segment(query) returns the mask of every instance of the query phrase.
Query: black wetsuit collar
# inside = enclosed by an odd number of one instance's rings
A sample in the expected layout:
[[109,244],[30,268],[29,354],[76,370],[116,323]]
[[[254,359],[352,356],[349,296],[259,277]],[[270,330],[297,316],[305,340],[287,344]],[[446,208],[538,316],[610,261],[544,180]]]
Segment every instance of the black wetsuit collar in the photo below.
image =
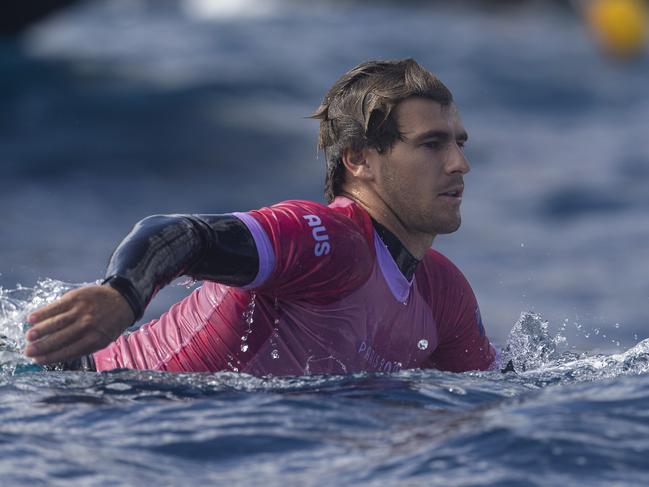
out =
[[385,227],[372,218],[373,225],[379,236],[388,249],[390,254],[400,270],[407,280],[411,280],[420,261],[414,257],[394,234]]

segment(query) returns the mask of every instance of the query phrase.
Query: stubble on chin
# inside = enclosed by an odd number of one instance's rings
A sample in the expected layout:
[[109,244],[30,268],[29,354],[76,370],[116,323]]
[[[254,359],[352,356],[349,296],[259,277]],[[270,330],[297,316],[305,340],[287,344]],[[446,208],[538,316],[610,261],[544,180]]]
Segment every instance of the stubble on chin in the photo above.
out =
[[456,232],[461,227],[461,214],[455,215],[443,215],[445,216],[435,215],[431,216],[426,222],[422,222],[421,228],[425,233],[433,235],[444,235]]

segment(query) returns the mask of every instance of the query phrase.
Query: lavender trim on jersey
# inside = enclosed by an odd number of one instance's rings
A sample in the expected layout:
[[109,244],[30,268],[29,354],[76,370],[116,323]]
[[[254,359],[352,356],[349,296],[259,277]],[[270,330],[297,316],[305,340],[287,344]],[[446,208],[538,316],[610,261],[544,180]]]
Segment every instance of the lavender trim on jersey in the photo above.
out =
[[272,245],[266,233],[260,224],[253,217],[246,213],[236,212],[231,214],[239,219],[244,223],[251,233],[255,242],[259,258],[259,270],[254,280],[249,284],[242,287],[245,289],[253,289],[260,286],[266,281],[273,271],[275,266],[275,257]]
[[374,241],[377,259],[381,270],[386,281],[393,295],[399,302],[403,303],[407,300],[411,286],[414,281],[414,277],[409,281],[404,276],[395,262],[386,246],[380,238],[377,232],[374,230]]

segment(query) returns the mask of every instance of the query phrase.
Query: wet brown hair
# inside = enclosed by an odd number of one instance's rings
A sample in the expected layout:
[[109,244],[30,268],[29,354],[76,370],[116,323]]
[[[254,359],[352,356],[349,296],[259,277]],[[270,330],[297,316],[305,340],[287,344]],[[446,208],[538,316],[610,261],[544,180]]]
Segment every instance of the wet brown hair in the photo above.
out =
[[337,81],[326,94],[321,105],[311,117],[320,120],[318,147],[324,151],[326,162],[325,197],[330,201],[340,192],[345,175],[345,169],[342,160],[343,152],[348,149],[358,151],[370,146],[381,152],[390,149],[395,142],[401,138],[393,112],[398,103],[409,97],[418,96],[431,99],[443,105],[451,104],[454,100],[449,89],[434,75],[422,67],[413,59],[403,60],[369,61],[352,68]]

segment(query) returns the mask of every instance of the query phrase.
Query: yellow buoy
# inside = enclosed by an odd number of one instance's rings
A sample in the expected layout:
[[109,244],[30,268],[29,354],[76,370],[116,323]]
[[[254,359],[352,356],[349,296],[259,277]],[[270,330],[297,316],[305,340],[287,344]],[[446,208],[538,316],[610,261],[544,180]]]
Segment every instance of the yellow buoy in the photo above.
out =
[[605,51],[620,57],[630,57],[638,54],[645,49],[647,41],[647,30],[648,19],[647,6],[643,0],[590,0],[583,3],[586,10],[586,18],[597,39]]

